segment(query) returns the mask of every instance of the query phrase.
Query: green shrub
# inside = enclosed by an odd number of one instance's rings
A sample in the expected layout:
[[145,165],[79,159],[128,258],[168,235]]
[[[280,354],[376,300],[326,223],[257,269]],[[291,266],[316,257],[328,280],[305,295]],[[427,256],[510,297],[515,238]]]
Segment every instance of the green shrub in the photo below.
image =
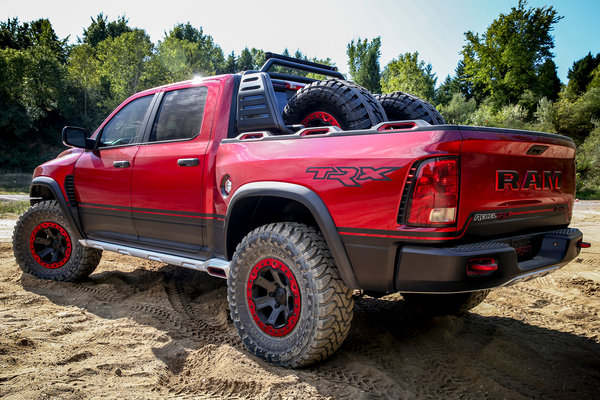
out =
[[595,127],[579,148],[576,156],[577,176],[577,187],[578,197],[590,199],[600,199],[600,120],[593,120]]
[[556,119],[556,110],[553,102],[549,100],[544,96],[538,103],[537,110],[534,114],[538,124],[534,125],[535,130],[546,132],[555,132],[554,124]]
[[30,204],[29,201],[10,201],[0,200],[0,218],[15,218],[29,208]]
[[470,123],[472,115],[476,109],[476,103],[474,99],[466,100],[464,96],[459,93],[455,93],[449,103],[445,106],[442,105],[438,106],[443,116],[448,123],[457,124],[463,124],[465,125]]

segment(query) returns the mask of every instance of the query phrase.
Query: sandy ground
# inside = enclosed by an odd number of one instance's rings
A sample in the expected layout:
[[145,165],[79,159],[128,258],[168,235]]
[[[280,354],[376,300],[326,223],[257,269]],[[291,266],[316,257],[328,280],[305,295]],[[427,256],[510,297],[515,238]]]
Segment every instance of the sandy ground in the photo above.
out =
[[[229,319],[224,282],[199,273],[162,264],[106,253],[100,266],[88,281],[76,284],[42,281],[20,272],[6,238],[0,246],[0,397],[11,399],[76,399],[99,398],[152,399],[379,399],[503,398],[510,399],[550,398],[569,399],[600,398],[600,202],[578,202],[573,225],[582,229],[594,246],[557,273],[534,281],[493,291],[487,300],[463,318],[451,317],[428,318],[411,312],[398,294],[379,299],[364,298],[357,301],[350,335],[340,350],[330,359],[314,367],[298,370],[285,370],[262,362],[245,351]],[[0,230],[3,237],[12,228]]]

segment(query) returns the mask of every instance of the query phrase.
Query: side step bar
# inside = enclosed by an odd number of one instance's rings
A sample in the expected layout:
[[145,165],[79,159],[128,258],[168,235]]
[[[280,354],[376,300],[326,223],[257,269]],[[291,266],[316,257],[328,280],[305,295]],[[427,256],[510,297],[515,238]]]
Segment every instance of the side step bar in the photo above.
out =
[[103,250],[110,251],[125,255],[152,260],[164,263],[183,267],[207,273],[212,276],[226,279],[229,273],[229,262],[220,258],[212,258],[205,261],[184,257],[167,254],[158,252],[145,250],[127,246],[105,242],[87,239],[83,239],[78,241],[82,246]]

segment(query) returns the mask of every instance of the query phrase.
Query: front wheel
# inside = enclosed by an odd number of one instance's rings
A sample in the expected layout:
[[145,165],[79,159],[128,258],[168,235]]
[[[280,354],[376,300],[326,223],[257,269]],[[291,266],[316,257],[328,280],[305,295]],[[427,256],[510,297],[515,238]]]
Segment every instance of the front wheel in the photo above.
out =
[[250,232],[238,246],[232,260],[228,281],[228,298],[232,319],[242,341],[253,354],[269,362],[286,367],[300,367],[325,359],[338,349],[348,334],[353,314],[353,295],[340,278],[322,235],[313,228],[299,223],[276,223],[263,226]]
[[22,270],[39,278],[61,281],[76,281],[88,277],[95,269],[101,258],[101,250],[84,247],[77,240],[58,203],[54,201],[42,201],[32,206],[20,217],[15,226],[13,237],[13,249],[16,261]]

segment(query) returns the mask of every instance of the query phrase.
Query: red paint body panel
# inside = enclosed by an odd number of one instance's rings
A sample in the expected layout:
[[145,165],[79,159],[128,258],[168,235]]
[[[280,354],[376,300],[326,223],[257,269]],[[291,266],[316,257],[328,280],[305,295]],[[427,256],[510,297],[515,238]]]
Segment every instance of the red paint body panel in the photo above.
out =
[[[87,151],[80,157],[75,166],[74,174],[76,197],[81,207],[91,210],[99,207],[105,210],[123,208],[124,217],[119,219],[119,228],[121,232],[130,235],[137,235],[131,217],[131,182],[132,168],[117,168],[112,164],[116,161],[128,161],[132,166],[139,146],[138,145],[103,149],[95,151]],[[96,226],[89,226],[82,214],[84,231],[89,232],[102,229],[104,225]]]
[[116,161],[128,161],[132,165],[139,146],[124,146],[126,147],[108,148],[95,151],[86,151],[78,160],[75,167],[74,177],[77,182],[76,193],[78,201],[83,203],[98,204],[107,204],[125,207],[131,207],[131,200],[130,196],[132,168],[115,168],[113,164]]
[[[573,160],[576,150],[550,138],[543,138],[507,132],[499,133],[469,131],[462,145],[461,158],[461,199],[459,209],[459,225],[463,225],[472,211],[484,211],[510,209],[538,206],[551,209],[560,205],[566,206],[568,211],[565,215],[565,224],[570,221],[575,189],[575,173]],[[522,181],[528,171],[562,171],[562,187],[558,189],[495,190],[497,170],[513,170],[518,172]],[[542,155],[526,155],[527,150],[539,142],[549,146]]]
[[[146,143],[141,145],[136,155],[133,167],[131,196],[133,208],[164,209],[180,211],[205,212],[203,198],[204,198],[203,169],[206,151],[209,142],[215,108],[219,99],[219,81],[206,81],[201,86],[209,87],[201,129],[198,135],[190,140],[156,143]],[[200,164],[196,167],[182,167],[177,164],[178,159],[198,158]],[[188,85],[187,88],[200,85]]]
[[[221,144],[217,158],[217,183],[227,174],[231,176],[234,191],[244,184],[259,181],[271,181],[295,183],[309,188],[318,194],[327,206],[337,227],[398,230],[397,218],[400,200],[409,167],[417,160],[430,156],[459,154],[461,141],[459,131],[418,131],[414,132],[384,133],[352,136],[310,136],[294,139],[251,141]],[[306,172],[311,167],[364,167],[379,168],[390,167],[399,168],[386,175],[390,180],[368,180],[356,187],[346,187],[337,179],[314,179],[315,174]],[[430,232],[433,228],[419,228]]]
[[43,164],[35,168],[33,175],[33,179],[40,176],[52,177],[59,185],[66,199],[67,198],[64,186],[64,182],[67,175],[72,175],[74,170],[74,165],[84,151],[77,149],[72,149],[72,151],[63,151],[58,157]]

